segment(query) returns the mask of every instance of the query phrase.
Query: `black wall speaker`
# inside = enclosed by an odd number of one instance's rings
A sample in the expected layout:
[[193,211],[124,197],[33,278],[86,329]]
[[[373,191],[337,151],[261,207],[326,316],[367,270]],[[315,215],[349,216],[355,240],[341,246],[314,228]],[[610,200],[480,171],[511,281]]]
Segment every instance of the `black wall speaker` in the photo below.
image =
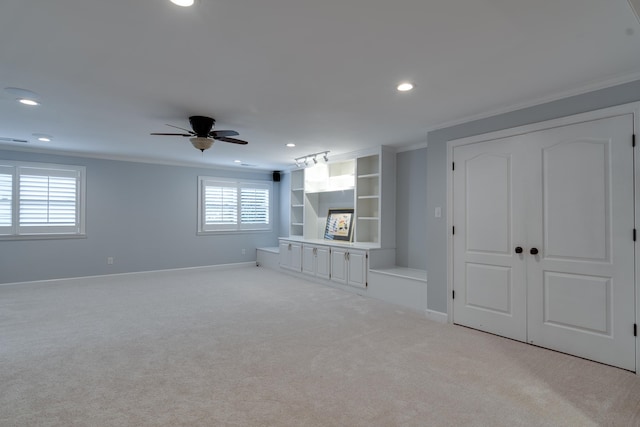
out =
[[276,182],[280,182],[281,178],[281,175],[279,171],[275,171],[272,173],[273,181]]

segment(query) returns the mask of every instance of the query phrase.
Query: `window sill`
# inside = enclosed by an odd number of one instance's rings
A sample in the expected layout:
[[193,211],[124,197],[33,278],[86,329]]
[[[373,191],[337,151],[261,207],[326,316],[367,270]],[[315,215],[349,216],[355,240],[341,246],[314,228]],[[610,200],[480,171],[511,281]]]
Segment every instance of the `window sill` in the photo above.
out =
[[221,235],[240,234],[245,234],[266,233],[270,233],[274,230],[268,229],[269,230],[263,229],[257,230],[231,230],[209,231],[197,231],[196,235],[201,236]]
[[25,234],[21,235],[0,235],[0,241],[11,241],[34,240],[52,240],[75,239],[86,239],[88,235],[84,234]]

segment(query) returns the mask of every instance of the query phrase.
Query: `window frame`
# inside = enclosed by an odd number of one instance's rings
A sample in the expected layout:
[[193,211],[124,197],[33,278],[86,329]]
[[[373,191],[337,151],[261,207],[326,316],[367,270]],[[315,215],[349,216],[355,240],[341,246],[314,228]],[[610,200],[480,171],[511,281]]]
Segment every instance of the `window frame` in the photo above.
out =
[[[58,239],[79,238],[86,238],[85,218],[86,214],[86,166],[0,160],[0,173],[11,175],[11,198],[10,207],[11,223],[7,226],[0,226],[0,240]],[[34,176],[40,176],[64,178],[75,178],[75,225],[54,225],[50,224],[29,226],[20,223],[21,211],[20,177],[28,174],[29,169]]]
[[[273,229],[273,186],[271,181],[239,179],[221,178],[209,176],[198,176],[197,213],[197,235],[233,234],[238,233],[250,233],[271,232]],[[224,187],[236,189],[236,198],[235,223],[219,224],[206,224],[206,206],[205,199],[207,186],[217,186],[215,184]],[[242,188],[259,189],[267,190],[268,194],[267,200],[268,204],[266,216],[267,215],[268,223],[249,224],[242,224],[242,201],[241,192]]]

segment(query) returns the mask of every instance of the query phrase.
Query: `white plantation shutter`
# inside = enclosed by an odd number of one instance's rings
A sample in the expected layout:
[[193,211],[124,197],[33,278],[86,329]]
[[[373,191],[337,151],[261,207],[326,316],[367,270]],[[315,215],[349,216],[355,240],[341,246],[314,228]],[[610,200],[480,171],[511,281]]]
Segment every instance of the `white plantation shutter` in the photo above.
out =
[[237,223],[237,207],[238,201],[237,186],[233,183],[207,180],[203,182],[202,188],[203,192],[203,197],[202,204],[204,208],[204,220],[201,228],[203,231],[226,230],[235,230]]
[[199,218],[198,232],[206,232],[264,230],[270,230],[270,183],[247,181],[229,181],[203,177],[199,177],[199,189],[200,193],[198,214]]
[[13,225],[13,217],[12,213],[13,207],[13,167],[5,166],[0,165],[0,235],[12,234]]
[[16,163],[9,165],[0,165],[0,234],[14,236],[68,235],[75,236],[84,234],[84,167],[25,163]]
[[240,229],[269,229],[269,190],[268,186],[261,186],[256,184],[247,187],[241,186],[240,189],[241,198],[240,203],[241,222]]

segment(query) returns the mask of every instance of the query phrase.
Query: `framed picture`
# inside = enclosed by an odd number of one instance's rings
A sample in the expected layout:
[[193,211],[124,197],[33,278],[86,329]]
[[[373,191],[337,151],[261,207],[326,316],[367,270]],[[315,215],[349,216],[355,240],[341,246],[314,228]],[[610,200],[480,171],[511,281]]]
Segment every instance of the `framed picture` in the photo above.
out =
[[347,241],[351,243],[353,231],[353,223],[354,209],[329,209],[326,223],[324,239],[330,240]]

